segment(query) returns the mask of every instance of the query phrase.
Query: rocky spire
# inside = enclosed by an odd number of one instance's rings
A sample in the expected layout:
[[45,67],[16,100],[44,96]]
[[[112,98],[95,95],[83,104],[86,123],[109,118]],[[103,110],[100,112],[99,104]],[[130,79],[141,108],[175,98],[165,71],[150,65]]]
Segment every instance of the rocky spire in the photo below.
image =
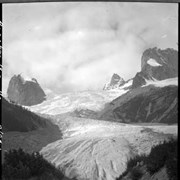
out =
[[38,83],[36,79],[33,78],[32,81],[27,81],[23,78],[21,74],[17,75],[14,75],[11,79],[9,83],[9,84],[7,92],[8,98],[9,100],[18,104],[29,106],[38,104],[44,101],[46,96],[43,90]]
[[105,85],[103,89],[105,90],[117,88],[121,86],[125,83],[124,79],[117,74],[115,72],[111,78],[111,79],[110,83],[106,84]]

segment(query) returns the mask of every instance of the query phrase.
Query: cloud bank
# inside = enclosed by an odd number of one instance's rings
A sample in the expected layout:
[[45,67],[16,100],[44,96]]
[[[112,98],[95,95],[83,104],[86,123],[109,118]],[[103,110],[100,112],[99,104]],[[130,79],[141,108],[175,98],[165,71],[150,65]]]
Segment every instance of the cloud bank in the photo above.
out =
[[178,4],[172,4],[131,3],[113,2],[62,2],[60,3],[4,4],[3,7],[3,67],[3,91],[5,92],[7,88],[9,79],[15,74],[21,73],[26,76],[36,78],[42,87],[59,92],[75,91],[91,89],[93,90],[102,89],[104,84],[109,80],[113,73],[117,73],[126,80],[133,77],[140,69],[141,55],[146,48],[157,46],[161,48],[177,48],[178,26]]

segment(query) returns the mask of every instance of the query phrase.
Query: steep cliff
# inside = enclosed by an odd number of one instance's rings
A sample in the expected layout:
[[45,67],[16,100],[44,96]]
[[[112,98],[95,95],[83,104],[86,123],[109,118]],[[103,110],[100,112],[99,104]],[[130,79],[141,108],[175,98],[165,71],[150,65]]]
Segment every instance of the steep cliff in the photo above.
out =
[[145,50],[142,56],[141,61],[141,71],[137,73],[135,77],[133,79],[132,88],[136,88],[138,87],[146,84],[146,81],[151,80],[162,80],[170,78],[173,78],[178,76],[178,53],[176,50],[168,48],[169,49],[162,50],[155,47],[156,48],[152,48]]
[[46,99],[46,96],[43,90],[38,83],[36,79],[32,78],[32,80],[24,80],[24,78],[20,75],[14,75],[11,79],[9,83],[8,89],[7,92],[8,98],[9,100],[18,104],[23,105],[30,106],[38,104],[42,102]]
[[117,88],[125,84],[125,83],[124,79],[117,74],[114,73],[112,77],[111,76],[111,80],[110,83],[105,84],[104,88],[102,89],[104,90],[108,90]]

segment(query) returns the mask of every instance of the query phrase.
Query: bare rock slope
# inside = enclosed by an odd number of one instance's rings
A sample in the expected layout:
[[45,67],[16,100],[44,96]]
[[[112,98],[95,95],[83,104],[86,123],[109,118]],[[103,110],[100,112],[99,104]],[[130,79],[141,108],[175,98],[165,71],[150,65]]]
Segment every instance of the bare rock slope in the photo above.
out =
[[143,87],[139,88],[138,88],[128,92],[125,94],[117,98],[110,103],[107,104],[104,110],[101,111],[100,115],[100,119],[112,120],[115,121],[129,123],[141,122],[146,123],[152,122],[159,123],[166,123],[170,124],[177,123],[177,119],[178,119],[177,115],[178,95],[178,87],[174,85],[162,87],[156,87],[152,85],[151,85]]

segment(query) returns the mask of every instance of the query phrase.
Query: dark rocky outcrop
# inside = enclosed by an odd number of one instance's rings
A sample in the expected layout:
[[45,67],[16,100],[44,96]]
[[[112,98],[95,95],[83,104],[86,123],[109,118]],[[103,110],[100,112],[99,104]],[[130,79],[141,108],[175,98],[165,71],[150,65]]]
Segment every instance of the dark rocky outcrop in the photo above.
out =
[[115,121],[127,123],[141,122],[146,123],[144,122],[150,123],[148,122],[159,123],[166,123],[170,124],[177,123],[177,106],[178,102],[177,98],[178,92],[178,87],[176,86],[157,87],[151,86],[147,86],[145,87],[140,87],[132,90],[112,101],[111,103],[107,104],[105,109],[101,112],[100,119],[110,120]]
[[[132,88],[136,88],[138,87],[146,84],[146,80],[154,80],[154,79],[158,80],[162,80],[170,78],[173,78],[178,76],[178,51],[169,48],[164,50],[159,49],[155,47],[156,48],[152,48],[145,50],[142,56],[141,61],[141,71],[137,73],[133,80]],[[150,63],[150,60],[153,60],[156,64],[154,65]]]
[[113,86],[119,83],[119,85],[122,85],[124,82],[123,78],[122,78],[117,74],[114,73],[112,77],[110,82],[110,86]]
[[4,160],[4,153],[11,149],[16,149],[21,148],[25,150],[26,152],[30,153],[39,151],[48,144],[58,140],[62,138],[62,134],[58,126],[54,124],[52,119],[50,118],[52,117],[42,117],[42,115],[38,115],[32,112],[21,106],[14,103],[10,103],[9,101],[2,97],[2,114],[1,112],[2,128],[3,133],[2,142],[2,164]]
[[117,88],[125,84],[125,83],[124,79],[117,74],[114,73],[112,77],[111,76],[111,80],[110,83],[106,84],[103,89],[103,90],[107,90]]
[[11,79],[9,83],[8,89],[7,92],[8,98],[9,100],[18,104],[29,106],[30,106],[38,104],[42,102],[46,99],[46,96],[44,92],[38,83],[36,79],[32,78],[32,80],[30,81],[25,81],[21,75],[14,75]]

